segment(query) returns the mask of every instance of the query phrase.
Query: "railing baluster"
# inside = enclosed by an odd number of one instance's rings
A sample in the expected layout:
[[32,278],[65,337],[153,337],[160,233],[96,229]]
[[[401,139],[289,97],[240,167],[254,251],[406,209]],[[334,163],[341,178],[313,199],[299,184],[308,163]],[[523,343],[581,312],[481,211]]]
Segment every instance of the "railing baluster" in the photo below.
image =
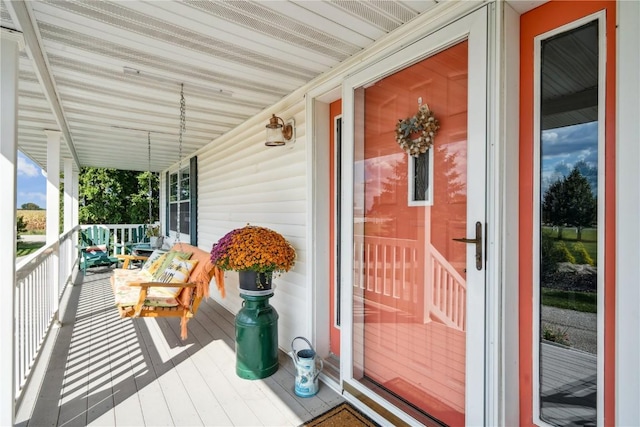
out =
[[[28,381],[36,360],[54,319],[56,300],[60,300],[67,284],[71,280],[77,255],[76,246],[79,226],[62,235],[57,243],[47,245],[40,249],[25,263],[20,265],[16,270],[14,307],[16,315],[15,352],[15,360],[14,379],[16,386],[15,397],[19,406],[24,388]],[[56,295],[51,285],[56,260],[57,258],[60,283],[60,293]],[[56,245],[58,249],[58,257],[55,257]]]

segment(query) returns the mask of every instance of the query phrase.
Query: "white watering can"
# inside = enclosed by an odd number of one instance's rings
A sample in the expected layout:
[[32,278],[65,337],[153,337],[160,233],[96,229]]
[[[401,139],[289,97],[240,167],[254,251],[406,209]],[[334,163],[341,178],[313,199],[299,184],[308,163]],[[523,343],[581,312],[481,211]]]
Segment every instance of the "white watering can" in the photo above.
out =
[[[295,394],[301,397],[310,397],[314,395],[318,392],[318,378],[323,368],[323,361],[320,359],[316,359],[316,353],[311,344],[305,337],[295,337],[291,344],[292,351],[288,353],[291,357],[294,363],[296,369],[295,386]],[[304,340],[310,348],[297,351],[294,346],[295,340]]]

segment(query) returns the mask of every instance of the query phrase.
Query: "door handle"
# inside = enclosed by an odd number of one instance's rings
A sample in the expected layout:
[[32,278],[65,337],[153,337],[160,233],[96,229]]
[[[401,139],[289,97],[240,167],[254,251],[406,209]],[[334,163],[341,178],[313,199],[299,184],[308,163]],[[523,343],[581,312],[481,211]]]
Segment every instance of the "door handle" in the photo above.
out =
[[476,235],[474,239],[464,238],[453,238],[452,240],[459,242],[471,244],[475,244],[476,252],[475,256],[476,262],[476,266],[477,270],[482,270],[483,252],[482,227],[482,223],[478,221],[476,224]]

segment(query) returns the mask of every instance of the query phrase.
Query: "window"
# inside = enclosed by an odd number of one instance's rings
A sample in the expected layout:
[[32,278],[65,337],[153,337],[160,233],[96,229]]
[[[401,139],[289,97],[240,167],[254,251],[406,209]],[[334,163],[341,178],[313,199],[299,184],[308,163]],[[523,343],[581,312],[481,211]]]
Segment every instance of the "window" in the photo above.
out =
[[433,205],[433,190],[431,184],[433,181],[433,161],[432,148],[425,153],[423,153],[416,157],[408,155],[408,165],[409,169],[408,174],[408,202],[409,206],[426,206]]
[[599,104],[602,67],[599,24],[598,20],[540,38],[539,147],[539,168],[537,172],[540,194],[536,209],[538,242],[537,289],[537,364],[538,376],[537,409],[540,420],[551,425],[598,425],[602,386],[599,379],[601,334],[598,318],[601,314],[602,283],[598,273],[603,267],[601,230],[604,224],[600,212],[604,193],[600,180],[603,151],[602,110]]
[[191,244],[197,244],[197,237],[196,233],[197,221],[197,190],[196,186],[197,178],[197,158],[192,158],[188,167],[182,168],[179,172],[167,173],[167,182],[166,186],[167,192],[166,221],[169,226],[166,235],[170,232],[175,232],[179,231],[181,235],[189,234]]

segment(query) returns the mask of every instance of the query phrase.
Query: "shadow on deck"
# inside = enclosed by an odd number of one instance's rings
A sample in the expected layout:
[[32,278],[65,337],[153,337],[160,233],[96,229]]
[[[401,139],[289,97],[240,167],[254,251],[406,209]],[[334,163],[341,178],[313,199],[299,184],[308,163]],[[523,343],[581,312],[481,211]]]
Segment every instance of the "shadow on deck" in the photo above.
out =
[[94,268],[85,277],[79,276],[78,284],[67,289],[61,312],[63,326],[59,329],[49,359],[43,357],[40,363],[49,363],[43,376],[35,374],[16,420],[20,426],[130,425],[219,425],[284,426],[299,425],[343,401],[342,397],[323,383],[317,395],[309,398],[299,398],[293,393],[294,367],[288,356],[280,352],[280,369],[268,378],[253,381],[240,379],[235,373],[235,335],[234,316],[211,299],[201,305],[196,317],[189,322],[189,338],[181,342],[179,319],[120,319],[115,307],[109,282],[110,270],[106,268]]

